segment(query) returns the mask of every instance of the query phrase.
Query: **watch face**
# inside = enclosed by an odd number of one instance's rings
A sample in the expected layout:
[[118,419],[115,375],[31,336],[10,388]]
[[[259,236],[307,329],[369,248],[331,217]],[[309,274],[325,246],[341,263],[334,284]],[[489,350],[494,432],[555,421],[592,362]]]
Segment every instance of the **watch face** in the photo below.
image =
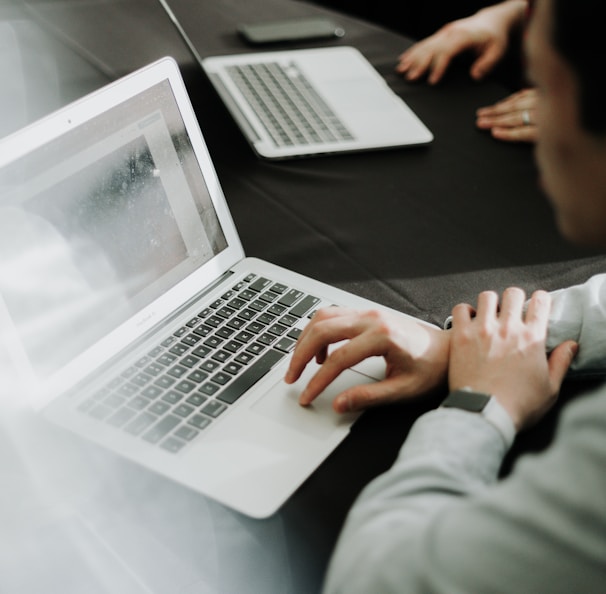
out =
[[481,412],[490,400],[491,396],[487,394],[465,390],[457,390],[450,393],[441,406],[458,408],[472,412]]

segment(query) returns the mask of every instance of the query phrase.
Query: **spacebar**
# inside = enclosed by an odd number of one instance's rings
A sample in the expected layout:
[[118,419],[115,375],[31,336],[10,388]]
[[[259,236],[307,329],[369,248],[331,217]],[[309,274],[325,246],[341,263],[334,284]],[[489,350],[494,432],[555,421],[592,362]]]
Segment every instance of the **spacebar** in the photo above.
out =
[[286,354],[275,350],[271,349],[263,355],[249,368],[225,388],[216,398],[228,404],[232,404],[250,388],[272,369],[272,367]]

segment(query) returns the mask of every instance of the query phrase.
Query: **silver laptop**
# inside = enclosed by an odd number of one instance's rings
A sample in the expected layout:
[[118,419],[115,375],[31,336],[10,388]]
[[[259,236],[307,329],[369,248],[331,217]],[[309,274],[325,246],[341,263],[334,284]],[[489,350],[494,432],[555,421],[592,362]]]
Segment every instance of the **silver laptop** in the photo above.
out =
[[268,159],[280,159],[325,154],[426,144],[433,140],[433,135],[404,101],[390,89],[386,82],[357,49],[345,46],[324,48],[278,51],[210,57],[200,61],[215,88],[257,154]]
[[302,385],[313,372],[313,365],[299,384],[288,387],[282,380],[289,354],[302,328],[317,307],[340,304],[356,307],[374,306],[371,302],[245,255],[175,61],[167,57],[0,141],[0,354],[3,396],[28,400],[49,419],[153,470],[251,516],[264,517],[273,514],[347,434],[355,416],[337,416],[330,407],[333,396],[347,385],[373,381],[384,373],[382,359],[372,360],[344,373],[311,407],[301,408],[296,401]]

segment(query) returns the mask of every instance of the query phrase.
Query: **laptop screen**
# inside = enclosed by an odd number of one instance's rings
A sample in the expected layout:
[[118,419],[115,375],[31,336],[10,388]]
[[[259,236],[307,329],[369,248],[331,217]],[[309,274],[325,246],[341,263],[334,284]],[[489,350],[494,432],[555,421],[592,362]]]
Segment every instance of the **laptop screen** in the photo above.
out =
[[4,308],[36,374],[41,378],[54,372],[227,247],[226,241],[168,81],[163,81],[77,127],[0,170],[0,292]]

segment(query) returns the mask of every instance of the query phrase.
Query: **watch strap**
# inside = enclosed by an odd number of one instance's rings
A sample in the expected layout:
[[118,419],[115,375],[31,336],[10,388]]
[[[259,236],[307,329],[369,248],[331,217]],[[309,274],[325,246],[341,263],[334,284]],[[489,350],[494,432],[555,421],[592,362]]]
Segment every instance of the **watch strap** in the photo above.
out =
[[484,393],[475,391],[468,387],[452,391],[442,403],[442,407],[456,408],[481,415],[498,430],[505,442],[508,449],[511,446],[515,438],[516,432],[515,426],[509,414],[494,396]]

